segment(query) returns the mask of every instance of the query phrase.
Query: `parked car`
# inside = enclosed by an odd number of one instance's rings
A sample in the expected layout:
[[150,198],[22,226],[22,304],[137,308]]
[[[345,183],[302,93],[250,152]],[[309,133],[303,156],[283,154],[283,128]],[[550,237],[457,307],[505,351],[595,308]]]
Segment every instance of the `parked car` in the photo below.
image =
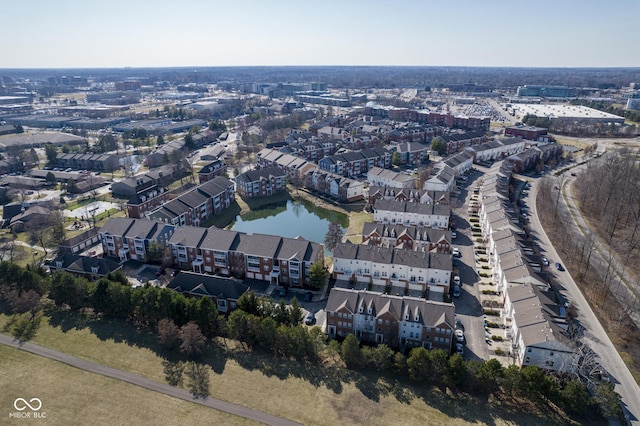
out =
[[303,299],[306,302],[311,302],[313,297],[313,293],[312,292],[308,292],[304,294]]
[[464,340],[464,334],[463,330],[459,329],[458,328],[455,332],[455,334],[457,342],[463,342]]
[[456,231],[452,231],[451,234],[451,238],[453,239],[457,238],[457,234]]
[[555,265],[557,270],[559,271],[563,271],[565,270],[563,266],[562,267],[561,263],[557,262]]
[[455,324],[456,329],[464,329],[464,328],[460,319],[456,317]]
[[310,312],[306,315],[305,320],[304,320],[306,325],[313,325],[316,323],[316,319],[313,313]]
[[459,355],[463,356],[464,354],[464,347],[462,343],[457,343],[456,346],[456,351]]
[[454,276],[453,280],[454,284],[459,285],[460,285],[460,277],[456,275],[457,276]]
[[548,259],[544,256],[542,256],[541,260],[543,264],[543,265],[548,266],[550,265],[548,264],[550,264]]
[[453,296],[455,297],[459,297],[460,295],[460,287],[459,285],[455,285],[453,288]]

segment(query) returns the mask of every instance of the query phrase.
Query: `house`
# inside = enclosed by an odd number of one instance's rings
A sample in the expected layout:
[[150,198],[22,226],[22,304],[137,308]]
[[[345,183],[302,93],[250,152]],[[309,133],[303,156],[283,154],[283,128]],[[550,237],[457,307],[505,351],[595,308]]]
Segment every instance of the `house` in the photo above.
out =
[[18,214],[10,219],[10,226],[13,231],[20,232],[31,223],[44,224],[49,223],[49,217],[51,214],[51,209],[38,205],[34,205],[27,208],[22,213]]
[[352,281],[378,285],[390,286],[393,292],[417,291],[423,294],[427,291],[434,294],[431,298],[435,298],[449,292],[452,267],[452,257],[448,254],[382,247],[362,244],[356,245],[349,242],[338,244],[333,253],[333,275],[335,279],[345,281]]
[[276,193],[283,192],[286,190],[286,172],[276,167],[268,167],[261,169],[248,171],[235,177],[236,190],[241,197],[248,198],[252,198],[265,196],[269,196]]
[[184,270],[191,270],[198,273],[216,273],[239,276],[265,281],[278,285],[301,287],[309,283],[309,269],[314,262],[324,262],[324,254],[322,245],[299,238],[289,238],[260,234],[248,234],[215,228],[204,228],[184,226],[176,229],[169,242],[175,265]]
[[156,185],[139,192],[128,200],[126,204],[128,217],[133,218],[144,218],[151,211],[156,209],[169,200],[169,193],[165,188]]
[[146,165],[150,168],[154,168],[174,162],[176,156],[182,158],[188,152],[188,148],[186,147],[184,138],[172,141],[162,145],[148,155],[145,160]]
[[181,162],[169,164],[159,167],[144,174],[137,175],[112,184],[112,194],[117,197],[129,198],[140,192],[150,188],[155,185],[165,187],[184,176],[188,175],[187,166],[182,160]]
[[168,240],[174,232],[174,226],[144,219],[120,218],[111,218],[107,222],[100,230],[100,239],[103,248],[103,252],[106,257],[118,257],[121,261],[132,260],[136,260],[144,262],[149,261],[149,248],[152,244],[156,244],[162,248],[166,247]]
[[422,347],[428,349],[442,349],[449,353],[453,349],[455,322],[455,307],[451,304],[410,297],[403,297],[369,292],[364,290],[332,288],[326,307],[326,328],[329,338],[343,337],[352,333],[359,341],[377,344],[385,344],[393,348],[406,351],[414,347]]
[[165,203],[158,208],[148,213],[148,217],[152,220],[156,220],[171,224],[175,226],[199,226],[204,222],[214,215],[218,215],[224,210],[228,208],[234,201],[234,187],[233,183],[224,177],[218,176],[186,192],[174,199]]
[[379,223],[392,224],[399,224],[437,228],[448,229],[451,212],[451,208],[449,205],[433,204],[423,204],[404,201],[377,199],[373,207],[374,211],[374,221]]
[[531,284],[510,286],[505,295],[504,316],[505,335],[511,339],[515,362],[521,367],[535,365],[543,369],[567,373],[573,372],[577,363],[577,355],[564,333],[567,328],[566,307],[555,302],[553,293],[542,290]]
[[221,175],[226,174],[227,170],[227,165],[223,161],[219,160],[214,160],[201,168],[198,172],[198,177],[200,185],[201,184]]
[[53,261],[49,262],[48,266],[51,273],[58,271],[62,271],[70,273],[77,277],[82,277],[92,281],[104,277],[108,274],[122,268],[122,265],[109,259],[94,257],[81,256],[76,254],[71,254],[61,253]]
[[235,309],[238,299],[249,290],[249,287],[238,280],[232,278],[209,275],[186,271],[181,271],[167,284],[166,288],[170,289],[189,296],[200,297],[207,297],[211,298],[217,308],[218,312],[226,314]]

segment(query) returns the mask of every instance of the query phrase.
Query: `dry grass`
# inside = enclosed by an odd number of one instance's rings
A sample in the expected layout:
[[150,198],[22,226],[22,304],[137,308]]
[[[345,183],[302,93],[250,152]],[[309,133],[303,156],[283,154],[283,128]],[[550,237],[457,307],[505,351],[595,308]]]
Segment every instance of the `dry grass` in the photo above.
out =
[[[58,362],[0,345],[0,381],[2,388],[0,399],[1,414],[5,424],[40,421],[49,425],[87,425],[164,424],[213,424],[238,425],[255,424],[248,420],[223,413],[207,407],[156,393],[149,390],[116,380],[80,370]],[[46,419],[8,419],[9,412],[13,412],[13,401],[19,397],[29,400],[37,396],[42,402],[42,408],[38,413],[46,413]]]
[[[460,425],[475,424],[510,425],[565,424],[564,420],[556,414],[524,410],[515,402],[501,402],[444,393],[437,389],[422,388],[398,379],[354,372],[330,365],[303,364],[237,350],[214,345],[202,361],[211,366],[211,396],[310,425],[358,424],[377,425]],[[0,347],[0,378],[3,388],[0,406],[8,407],[18,395],[37,396],[43,400],[54,424],[86,424],[88,419],[93,424],[177,424],[242,424],[242,419],[226,416],[219,412],[158,394],[110,379],[77,370],[52,361]],[[45,320],[33,341],[75,356],[139,374],[163,382],[161,349],[156,346],[154,336],[139,332],[129,324],[112,322],[96,323],[73,319],[67,321],[54,317],[51,324]],[[8,321],[7,315],[0,315],[0,327]]]
[[349,226],[346,235],[348,240],[354,243],[358,243],[362,242],[362,230],[365,223],[369,222],[373,222],[373,214],[364,212],[353,212],[349,214]]

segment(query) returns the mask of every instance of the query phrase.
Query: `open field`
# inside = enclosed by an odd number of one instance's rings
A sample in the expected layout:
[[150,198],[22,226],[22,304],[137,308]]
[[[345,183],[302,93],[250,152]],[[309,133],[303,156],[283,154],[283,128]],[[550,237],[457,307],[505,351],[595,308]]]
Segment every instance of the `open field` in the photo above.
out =
[[[64,364],[15,349],[0,345],[0,381],[2,388],[0,395],[1,416],[4,424],[15,424],[40,421],[49,425],[83,425],[150,424],[210,424],[241,425],[256,424],[248,420],[220,412],[203,406],[160,394],[123,382],[80,370]],[[13,404],[16,397],[28,400],[35,397],[42,401],[42,409],[37,413],[46,415],[46,419],[8,419],[9,413],[14,412]]]
[[[534,412],[513,402],[460,396],[435,389],[421,388],[398,379],[355,372],[331,365],[300,364],[296,362],[224,347],[213,345],[202,360],[210,366],[211,396],[310,425],[356,424],[389,425],[401,424],[456,425],[475,424],[508,425],[569,424],[559,417]],[[10,406],[18,394],[41,398],[51,413],[64,413],[63,424],[85,423],[90,416],[97,416],[111,424],[175,424],[179,421],[188,424],[236,424],[242,420],[234,417],[216,417],[221,413],[88,373],[11,349],[0,347],[0,368],[3,385],[2,407]],[[137,330],[129,324],[117,322],[83,321],[77,317],[54,316],[49,322],[46,317],[33,341],[38,344],[49,347],[89,360],[132,372],[163,382],[161,349],[156,345],[154,336]],[[0,315],[0,329],[10,318],[5,315]]]

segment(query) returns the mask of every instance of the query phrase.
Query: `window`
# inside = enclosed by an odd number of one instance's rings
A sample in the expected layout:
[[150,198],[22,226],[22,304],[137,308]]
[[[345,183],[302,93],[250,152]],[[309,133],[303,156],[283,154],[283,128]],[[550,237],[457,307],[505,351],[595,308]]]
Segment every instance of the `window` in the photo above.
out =
[[381,325],[383,324],[383,320],[382,319],[378,319],[378,324]]

